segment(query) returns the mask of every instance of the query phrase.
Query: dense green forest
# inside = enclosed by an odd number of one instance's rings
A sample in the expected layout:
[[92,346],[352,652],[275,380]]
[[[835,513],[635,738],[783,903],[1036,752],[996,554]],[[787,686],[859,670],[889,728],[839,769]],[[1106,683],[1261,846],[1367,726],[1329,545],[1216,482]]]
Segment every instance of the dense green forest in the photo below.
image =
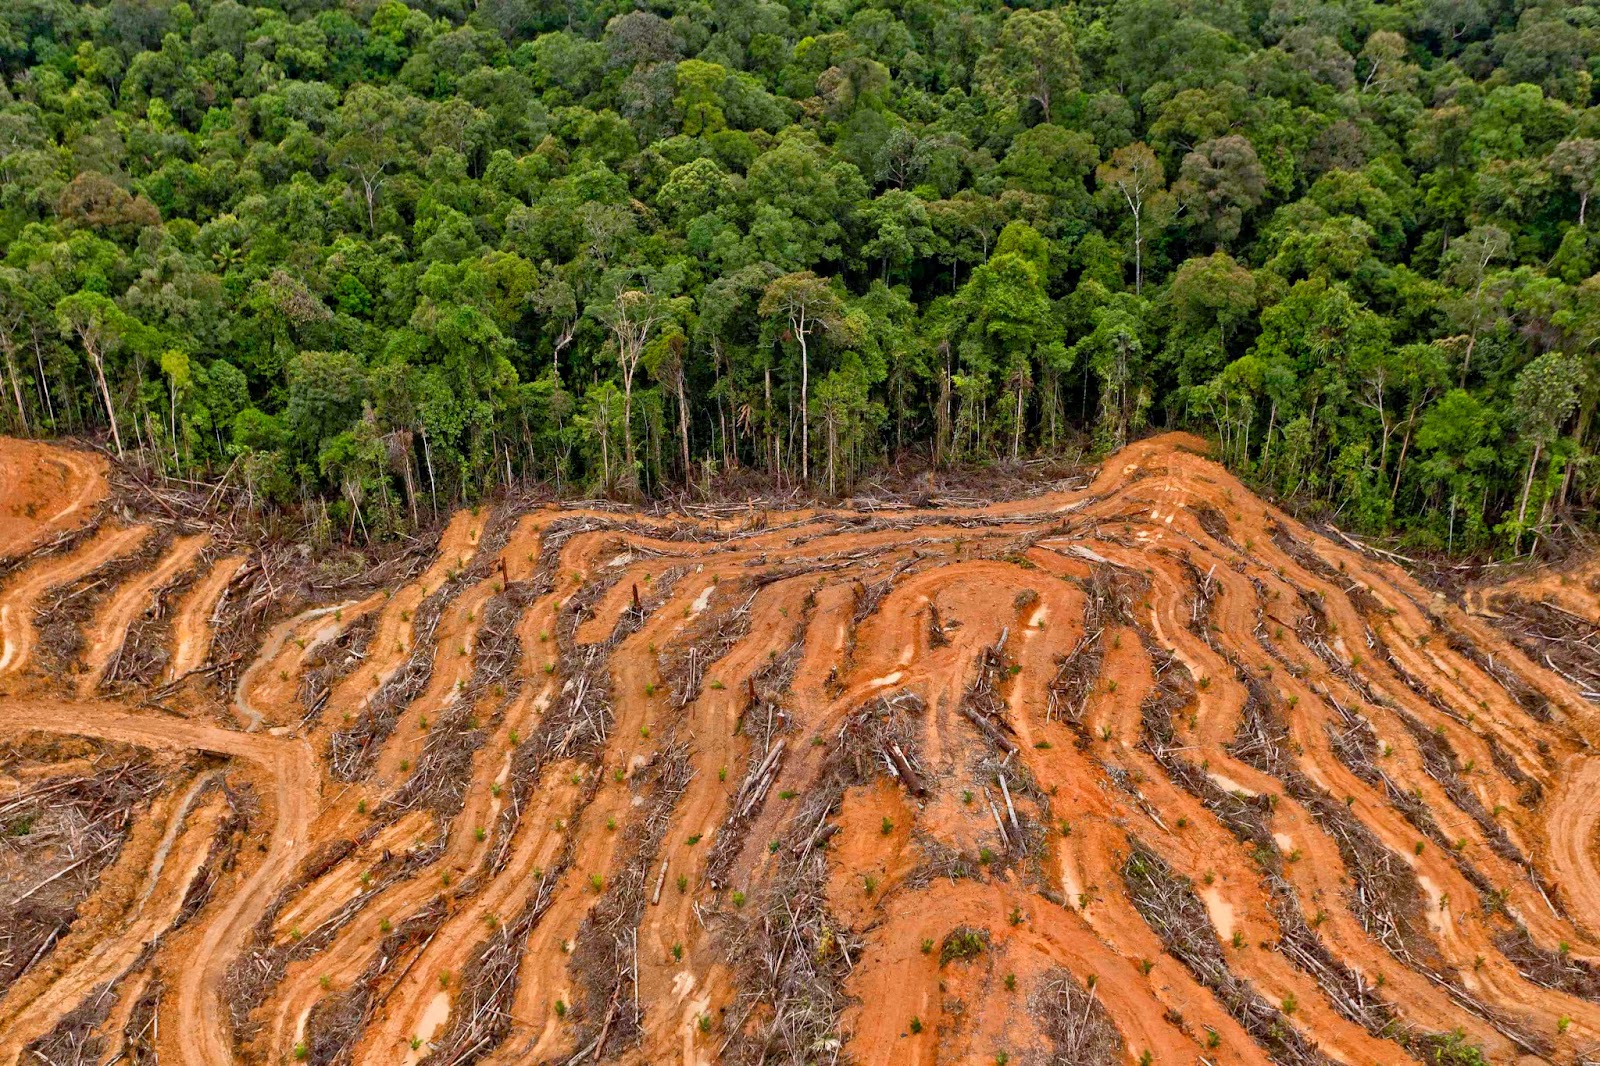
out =
[[1594,412],[1600,385],[1600,247],[1585,216],[1600,181],[1600,4],[1537,0],[1104,0],[1008,7],[990,0],[660,0],[384,0],[8,1],[0,7],[0,328],[6,433],[95,435],[180,477],[228,477],[258,503],[312,508],[359,539],[401,531],[453,500],[536,478],[570,491],[650,496],[712,487],[740,471],[830,496],[884,462],[1000,463],[1057,453],[1075,441],[1102,452],[1150,428],[1185,426],[1216,437],[1222,457],[1270,491],[1307,502],[1354,529],[1395,530],[1420,547],[1513,551],[1588,521],[1600,489]]

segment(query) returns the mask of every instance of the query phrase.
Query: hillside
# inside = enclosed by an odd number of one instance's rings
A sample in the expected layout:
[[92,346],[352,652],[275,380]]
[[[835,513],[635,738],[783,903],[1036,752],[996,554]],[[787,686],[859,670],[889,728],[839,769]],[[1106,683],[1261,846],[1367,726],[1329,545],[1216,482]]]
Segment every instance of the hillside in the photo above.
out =
[[1,501],[16,550],[0,567],[0,1063],[679,1063],[1587,1063],[1600,1053],[1600,888],[1595,717],[1576,686],[1498,629],[1355,544],[1315,534],[1253,495],[1188,436],[1166,435],[1127,446],[1092,474],[1030,497],[986,505],[937,498],[868,510],[643,512],[503,503],[457,513],[429,543],[335,575],[315,553],[252,547],[231,528],[107,495],[118,476],[82,453],[0,444],[11,500]]

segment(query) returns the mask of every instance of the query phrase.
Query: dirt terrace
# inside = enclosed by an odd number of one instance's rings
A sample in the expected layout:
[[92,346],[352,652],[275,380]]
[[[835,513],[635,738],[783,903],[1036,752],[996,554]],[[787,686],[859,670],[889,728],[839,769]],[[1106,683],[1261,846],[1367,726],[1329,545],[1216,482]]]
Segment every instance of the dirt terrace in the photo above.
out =
[[7,441],[0,449],[5,488],[0,620],[0,1063],[650,1063],[1427,1063],[1600,1061],[1599,763],[1586,649],[1600,615],[1531,583],[1451,604],[1352,542],[1317,536],[1250,494],[1188,438],[1167,435],[1117,453],[1084,489],[989,506],[659,515],[507,505],[455,514],[425,557],[398,560],[367,584],[289,586],[285,557],[108,505],[105,466],[78,452]]

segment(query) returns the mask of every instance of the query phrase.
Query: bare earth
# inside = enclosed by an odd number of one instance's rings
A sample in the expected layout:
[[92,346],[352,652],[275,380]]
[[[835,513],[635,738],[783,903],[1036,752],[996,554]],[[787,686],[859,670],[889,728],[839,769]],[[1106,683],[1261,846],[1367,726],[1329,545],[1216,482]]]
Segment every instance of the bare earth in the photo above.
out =
[[1452,604],[1378,557],[1303,529],[1206,458],[1201,440],[1169,434],[1118,452],[1085,488],[989,506],[680,514],[484,507],[452,516],[432,550],[390,581],[311,595],[219,533],[112,514],[104,463],[88,452],[0,441],[0,689],[0,1063],[317,1063],[459,1066],[475,1063],[1456,1063],[1472,1044],[1494,1063],[1600,1062],[1600,759],[1582,627],[1600,620],[1593,569],[1520,578]]

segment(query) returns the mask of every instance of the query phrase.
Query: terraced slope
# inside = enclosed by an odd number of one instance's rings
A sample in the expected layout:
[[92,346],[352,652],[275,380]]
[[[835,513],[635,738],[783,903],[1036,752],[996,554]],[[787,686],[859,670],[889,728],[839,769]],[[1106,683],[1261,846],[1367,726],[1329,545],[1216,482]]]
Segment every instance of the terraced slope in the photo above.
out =
[[90,503],[23,548],[0,582],[0,931],[0,1063],[270,1063],[1066,1063],[1590,1062],[1600,1053],[1600,882],[1594,850],[1600,771],[1582,640],[1555,655],[1501,630],[1508,595],[1536,613],[1540,589],[1524,585],[1460,608],[1353,542],[1314,535],[1250,494],[1187,438],[1168,435],[1117,453],[1085,487],[992,506],[653,515],[506,504],[454,516],[431,551],[337,580],[310,579],[315,561],[146,517],[128,525]]

